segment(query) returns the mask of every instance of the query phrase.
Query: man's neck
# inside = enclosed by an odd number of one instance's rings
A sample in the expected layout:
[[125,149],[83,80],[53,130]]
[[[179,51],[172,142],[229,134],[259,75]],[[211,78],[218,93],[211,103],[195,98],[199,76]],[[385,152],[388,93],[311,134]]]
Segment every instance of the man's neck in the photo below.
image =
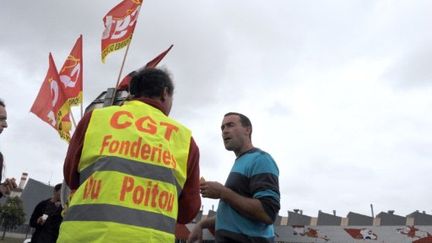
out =
[[235,151],[235,154],[237,158],[251,150],[255,148],[254,147],[252,144],[248,144],[250,145],[244,147],[240,150],[239,151]]

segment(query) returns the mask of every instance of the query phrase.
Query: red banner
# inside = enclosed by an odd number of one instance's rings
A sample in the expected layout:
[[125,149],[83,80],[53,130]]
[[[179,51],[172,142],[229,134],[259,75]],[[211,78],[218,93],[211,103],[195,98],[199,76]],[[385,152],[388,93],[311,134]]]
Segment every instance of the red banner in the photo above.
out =
[[65,62],[60,70],[59,76],[61,82],[64,95],[70,105],[77,105],[82,103],[82,97],[83,75],[83,66],[82,43],[82,35],[80,35]]
[[103,19],[105,27],[102,37],[102,42],[101,47],[102,53],[102,62],[105,63],[105,58],[109,53],[120,49],[128,45],[131,40],[133,33],[137,20],[142,0],[124,0],[108,12]]
[[156,67],[159,63],[166,55],[171,49],[173,46],[172,44],[169,48],[157,56],[145,65],[145,68],[152,68]]
[[60,78],[56,67],[50,52],[49,57],[49,68],[46,75],[45,79],[33,104],[30,111],[57,130],[62,138],[68,141],[70,140],[70,133],[71,125],[69,117],[67,116],[70,110],[70,107],[60,86]]
[[[143,67],[138,70],[145,68],[152,68],[156,67],[159,63],[166,55],[171,49],[173,46],[172,44],[168,49],[161,53],[153,59],[147,63],[144,67]],[[118,86],[119,91],[120,90],[123,90],[128,89],[131,78],[131,74],[134,72],[132,72],[127,75],[127,76],[124,77]]]

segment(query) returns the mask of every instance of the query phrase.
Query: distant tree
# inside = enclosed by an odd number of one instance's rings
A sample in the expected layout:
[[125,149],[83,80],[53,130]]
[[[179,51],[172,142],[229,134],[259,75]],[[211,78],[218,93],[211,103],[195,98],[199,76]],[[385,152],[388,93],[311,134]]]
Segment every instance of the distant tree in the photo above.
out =
[[14,229],[18,226],[22,225],[24,223],[25,217],[25,213],[24,213],[22,200],[18,197],[8,197],[5,203],[5,204],[0,206],[0,219],[1,225],[4,229],[3,234],[1,239],[3,240],[5,236],[6,231],[9,230]]

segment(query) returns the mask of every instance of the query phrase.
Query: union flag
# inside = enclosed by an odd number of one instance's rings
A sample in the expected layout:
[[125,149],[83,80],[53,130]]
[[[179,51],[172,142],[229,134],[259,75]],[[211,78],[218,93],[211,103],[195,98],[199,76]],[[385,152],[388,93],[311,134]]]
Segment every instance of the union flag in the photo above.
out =
[[60,70],[59,75],[65,97],[70,105],[77,105],[82,103],[82,98],[83,76],[83,59],[82,35],[80,35],[65,62]]
[[36,115],[42,120],[57,130],[61,138],[67,141],[71,140],[70,139],[70,134],[71,124],[70,119],[68,115],[70,111],[70,107],[63,92],[60,85],[60,78],[56,67],[53,59],[51,53],[49,53],[49,67],[48,71],[37,96],[32,106],[30,111]]
[[101,52],[102,62],[105,63],[105,59],[107,55],[111,52],[118,50],[126,46],[130,43],[134,30],[138,17],[140,8],[143,0],[124,0],[108,12],[103,19],[105,27],[102,37],[101,48]]

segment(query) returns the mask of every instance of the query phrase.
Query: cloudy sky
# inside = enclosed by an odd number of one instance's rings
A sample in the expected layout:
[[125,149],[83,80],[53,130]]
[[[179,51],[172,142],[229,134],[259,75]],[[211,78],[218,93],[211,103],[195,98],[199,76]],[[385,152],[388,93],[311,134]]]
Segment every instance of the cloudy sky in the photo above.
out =
[[[282,202],[280,215],[287,216],[287,210],[302,209],[305,214],[316,216],[319,210],[345,217],[349,211],[370,215],[370,203],[374,205],[375,213],[390,210],[404,216],[416,210],[431,212],[432,158],[432,5],[432,1],[364,0],[304,1],[300,0],[246,1],[219,0],[201,1],[178,1],[144,0],[125,66],[124,74],[140,67],[170,45],[175,46],[160,65],[170,70],[176,85],[174,105],[171,116],[191,128],[201,151],[201,174],[208,180],[225,181],[234,159],[234,154],[225,150],[221,138],[220,125],[224,114],[229,111],[239,111],[250,117],[254,126],[253,144],[270,153],[279,165]],[[102,17],[120,0],[88,1],[24,1],[2,0],[0,28],[0,96],[7,104],[9,127],[0,136],[0,148],[6,158],[6,176],[19,178],[22,172],[28,172],[31,178],[47,183],[55,184],[62,181],[62,168],[67,145],[52,128],[29,111],[48,69],[48,53],[52,52],[58,68],[62,65],[79,35],[84,34],[84,107],[99,94],[116,83],[125,49],[108,55],[106,65],[100,62],[100,39],[103,29]],[[218,204],[216,200],[203,200],[205,211]],[[81,119],[75,108],[75,120]]]

